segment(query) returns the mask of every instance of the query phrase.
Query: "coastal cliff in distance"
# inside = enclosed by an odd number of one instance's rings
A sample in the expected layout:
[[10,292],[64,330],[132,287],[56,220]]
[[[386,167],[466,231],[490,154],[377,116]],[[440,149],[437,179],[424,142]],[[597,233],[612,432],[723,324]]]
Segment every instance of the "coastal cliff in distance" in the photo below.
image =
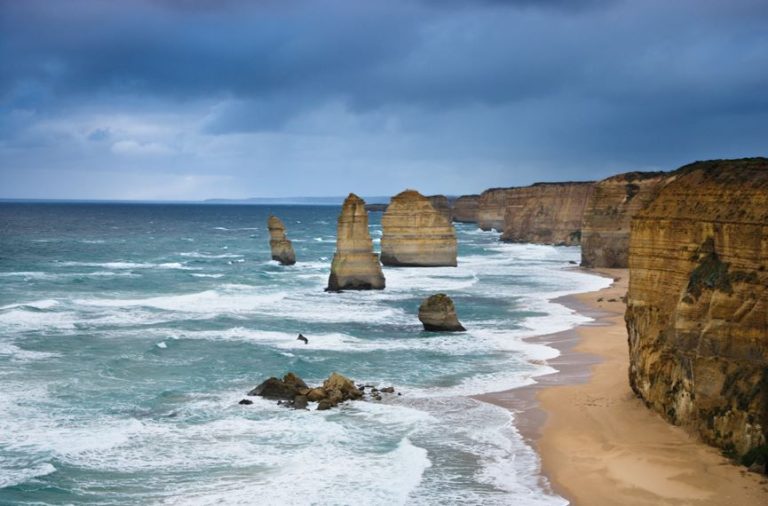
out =
[[337,291],[347,289],[361,290],[366,289],[383,289],[385,285],[385,280],[377,254],[373,253],[373,246],[369,231],[368,214],[365,208],[365,202],[355,194],[350,193],[344,202],[337,224],[337,240],[336,251],[333,258],[327,291]]
[[576,245],[580,242],[582,220],[586,206],[594,188],[594,182],[568,182],[566,183],[539,183],[526,187],[516,188],[506,191],[502,241],[507,242],[522,242],[539,244]]
[[476,209],[476,220],[478,227],[485,231],[489,231],[494,229],[500,232],[503,231],[504,221],[504,216],[506,208],[508,194],[518,188],[492,188],[484,191],[479,196]]
[[428,198],[413,190],[406,190],[393,197],[386,211],[382,217],[381,262],[389,266],[457,266],[457,243],[456,234],[451,221],[435,208]]
[[630,225],[633,216],[648,205],[659,191],[669,174],[661,172],[630,172],[609,177],[597,183],[585,209],[581,230],[582,266],[587,267],[626,268],[628,264]]
[[464,195],[457,198],[454,202],[452,208],[452,217],[453,221],[465,223],[476,223],[478,220],[477,216],[478,202],[481,195]]
[[737,456],[767,444],[768,437],[768,158],[697,162],[677,170],[647,208],[638,212],[632,220],[629,253],[630,284],[625,318],[628,330],[630,362],[629,375],[631,387],[647,404],[671,422],[694,430],[707,442]]

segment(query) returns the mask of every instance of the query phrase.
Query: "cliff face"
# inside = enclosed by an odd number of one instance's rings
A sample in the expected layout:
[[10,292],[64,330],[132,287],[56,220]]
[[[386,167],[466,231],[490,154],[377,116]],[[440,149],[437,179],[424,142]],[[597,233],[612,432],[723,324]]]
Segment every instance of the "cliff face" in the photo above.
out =
[[498,231],[503,231],[504,223],[504,218],[506,207],[508,194],[518,188],[494,188],[483,191],[479,196],[476,211],[476,220],[479,228],[486,231],[494,229]]
[[453,204],[452,215],[453,221],[468,223],[473,223],[478,221],[477,215],[478,205],[480,195],[465,195],[457,198]]
[[295,253],[291,241],[286,238],[285,227],[282,221],[278,218],[274,216],[269,216],[268,221],[268,228],[270,236],[270,243],[272,259],[277,261],[284,265],[292,265],[296,263]]
[[594,187],[594,182],[574,182],[572,183],[538,183],[528,187],[516,188],[506,192],[506,206],[501,240],[507,242],[526,242],[542,244],[572,245],[579,244],[583,214]]
[[632,388],[651,407],[673,423],[687,426],[700,434],[704,440],[733,454],[743,454],[750,449],[765,444],[768,436],[768,158],[696,162],[678,170],[647,208],[637,213],[631,223],[629,258],[630,280],[626,320],[629,337],[630,364],[629,377]]
[[433,206],[428,198],[413,190],[407,190],[393,197],[382,219],[381,260],[384,265],[399,266],[457,266],[457,242],[454,228],[450,221]]
[[430,202],[434,208],[450,222],[452,219],[452,212],[451,203],[448,197],[441,195],[433,195],[426,197]]
[[610,177],[597,183],[586,207],[581,230],[582,266],[593,267],[626,268],[628,264],[629,237],[631,219],[636,213],[647,206],[661,188],[668,174],[657,172],[631,172]]
[[327,290],[332,291],[347,289],[383,289],[386,284],[378,257],[372,250],[372,245],[368,225],[368,215],[365,209],[365,202],[355,194],[350,194],[345,200],[338,220],[337,231],[337,242],[336,251],[333,258]]

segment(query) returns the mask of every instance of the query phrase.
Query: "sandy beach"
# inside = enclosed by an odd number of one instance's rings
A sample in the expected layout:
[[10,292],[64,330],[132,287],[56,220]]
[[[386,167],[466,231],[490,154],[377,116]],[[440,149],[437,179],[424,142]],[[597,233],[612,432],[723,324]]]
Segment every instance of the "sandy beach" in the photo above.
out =
[[482,400],[504,406],[516,413],[517,425],[538,451],[542,460],[542,470],[554,490],[576,505],[715,505],[768,504],[768,480],[728,461],[717,449],[707,446],[680,428],[672,426],[646,407],[632,392],[627,381],[628,357],[623,298],[627,291],[628,271],[624,269],[602,269],[595,272],[614,278],[614,284],[604,290],[562,298],[564,304],[594,318],[594,322],[563,333],[542,337],[541,341],[561,349],[561,356],[550,362],[560,372],[539,379],[533,387],[480,396]]

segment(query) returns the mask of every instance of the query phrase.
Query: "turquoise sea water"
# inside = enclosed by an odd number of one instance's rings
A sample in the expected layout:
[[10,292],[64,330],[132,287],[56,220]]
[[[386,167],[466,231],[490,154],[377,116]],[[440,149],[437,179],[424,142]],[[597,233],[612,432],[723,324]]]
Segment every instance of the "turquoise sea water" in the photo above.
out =
[[[0,204],[0,504],[505,504],[538,505],[565,504],[540,480],[537,457],[516,432],[513,415],[468,396],[525,385],[551,370],[539,361],[556,356],[556,350],[523,338],[566,329],[587,319],[549,300],[560,295],[604,287],[604,279],[567,269],[579,258],[579,248],[500,244],[496,233],[478,231],[472,224],[457,225],[460,265],[456,268],[385,268],[386,291],[325,293],[339,207],[85,204],[5,204]],[[292,411],[256,397],[252,406],[237,405],[246,392],[268,376],[278,376],[290,370],[316,384],[336,370],[360,382],[394,386],[403,393],[380,402],[355,402],[330,411]],[[440,290],[452,296],[468,333],[434,334],[422,332],[416,313],[421,299]],[[270,260],[266,219],[271,212],[284,219],[299,263],[286,268]],[[378,249],[380,214],[371,214],[371,232]],[[299,331],[309,338],[309,346],[295,339]]]

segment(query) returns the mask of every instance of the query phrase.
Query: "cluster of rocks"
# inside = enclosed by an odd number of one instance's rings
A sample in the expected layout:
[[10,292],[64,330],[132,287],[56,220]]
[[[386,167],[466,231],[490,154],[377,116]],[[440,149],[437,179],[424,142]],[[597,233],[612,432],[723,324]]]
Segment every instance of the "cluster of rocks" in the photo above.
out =
[[[289,371],[282,379],[274,377],[269,378],[247,393],[248,396],[258,396],[273,400],[277,400],[279,405],[297,409],[308,409],[309,402],[317,402],[316,410],[326,410],[336,406],[345,401],[365,399],[367,389],[371,399],[379,401],[383,398],[381,393],[392,394],[396,393],[394,387],[387,387],[379,389],[371,385],[357,385],[350,379],[334,371],[323,383],[321,387],[309,387],[299,376]],[[247,405],[254,403],[248,399],[243,399],[238,404]]]

